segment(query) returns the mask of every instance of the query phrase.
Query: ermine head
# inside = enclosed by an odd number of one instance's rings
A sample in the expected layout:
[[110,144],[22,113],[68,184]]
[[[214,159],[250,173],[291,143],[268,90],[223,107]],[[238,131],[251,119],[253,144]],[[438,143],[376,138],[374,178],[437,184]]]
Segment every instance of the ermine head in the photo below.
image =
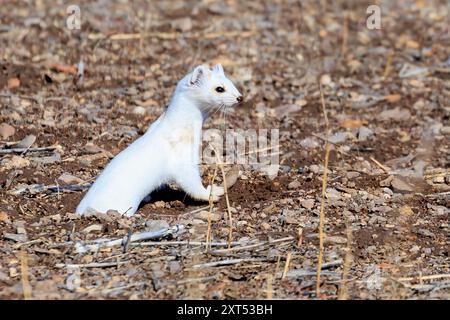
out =
[[178,86],[176,90],[180,90],[191,99],[195,100],[203,112],[213,112],[219,108],[224,108],[231,107],[242,102],[243,98],[242,94],[239,92],[230,79],[225,76],[224,71],[221,65],[217,64],[211,69],[204,65],[197,66],[194,70],[183,79]]

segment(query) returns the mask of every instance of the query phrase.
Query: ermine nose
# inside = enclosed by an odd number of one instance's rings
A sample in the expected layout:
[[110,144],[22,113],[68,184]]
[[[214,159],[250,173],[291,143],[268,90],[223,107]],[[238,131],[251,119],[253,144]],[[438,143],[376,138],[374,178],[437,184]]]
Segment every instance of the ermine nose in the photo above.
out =
[[241,95],[242,96],[238,96],[237,99],[238,103],[241,103],[243,100],[243,96]]

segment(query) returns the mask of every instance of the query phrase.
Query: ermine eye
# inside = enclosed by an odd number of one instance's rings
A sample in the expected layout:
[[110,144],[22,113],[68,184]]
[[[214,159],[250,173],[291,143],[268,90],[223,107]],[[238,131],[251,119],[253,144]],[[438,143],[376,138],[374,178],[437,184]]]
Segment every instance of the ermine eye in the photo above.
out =
[[219,86],[220,87],[216,87],[215,91],[216,89],[216,92],[221,93],[225,92],[225,89],[224,88]]

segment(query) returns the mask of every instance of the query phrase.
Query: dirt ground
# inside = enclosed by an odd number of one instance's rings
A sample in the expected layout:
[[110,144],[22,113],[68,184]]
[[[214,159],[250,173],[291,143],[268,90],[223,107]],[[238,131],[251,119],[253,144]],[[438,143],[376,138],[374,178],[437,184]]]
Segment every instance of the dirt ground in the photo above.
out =
[[[243,299],[450,299],[449,235],[450,173],[450,6],[447,0],[377,1],[381,8],[381,29],[368,29],[367,1],[105,1],[76,1],[81,11],[81,30],[66,27],[68,1],[2,1],[0,25],[0,299]],[[177,81],[198,63],[219,63],[244,93],[246,102],[224,118],[216,114],[205,123],[205,128],[232,129],[279,129],[280,166],[275,177],[246,166],[225,165],[229,180],[237,179],[229,191],[229,212],[225,197],[209,211],[208,203],[195,202],[174,188],[159,191],[131,219],[111,214],[78,218],[73,211],[87,188],[112,157],[145,132],[149,124],[163,112]],[[323,175],[327,139],[330,150],[324,202],[324,246],[319,297],[316,290]],[[131,234],[168,228],[175,231],[160,238],[136,242],[128,241]],[[124,239],[116,246],[84,251],[86,245],[99,238]],[[205,186],[213,175],[214,166],[202,165]],[[328,137],[321,99],[322,91],[331,133]],[[226,250],[229,237],[229,213],[232,218],[231,250]],[[211,248],[203,244],[210,229]],[[224,180],[219,169],[216,181]]]

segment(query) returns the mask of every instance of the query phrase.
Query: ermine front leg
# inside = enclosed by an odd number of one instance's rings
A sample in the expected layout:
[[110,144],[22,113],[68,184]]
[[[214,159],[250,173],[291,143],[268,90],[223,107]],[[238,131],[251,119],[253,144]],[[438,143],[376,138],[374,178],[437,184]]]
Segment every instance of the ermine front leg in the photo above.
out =
[[205,188],[202,183],[198,167],[194,166],[195,167],[189,167],[179,171],[176,175],[175,180],[184,191],[190,196],[195,199],[200,200],[209,201],[210,193],[214,202],[218,201],[220,196],[224,195],[224,191],[223,187],[218,186],[214,185],[212,189],[212,195],[211,192],[211,185]]

